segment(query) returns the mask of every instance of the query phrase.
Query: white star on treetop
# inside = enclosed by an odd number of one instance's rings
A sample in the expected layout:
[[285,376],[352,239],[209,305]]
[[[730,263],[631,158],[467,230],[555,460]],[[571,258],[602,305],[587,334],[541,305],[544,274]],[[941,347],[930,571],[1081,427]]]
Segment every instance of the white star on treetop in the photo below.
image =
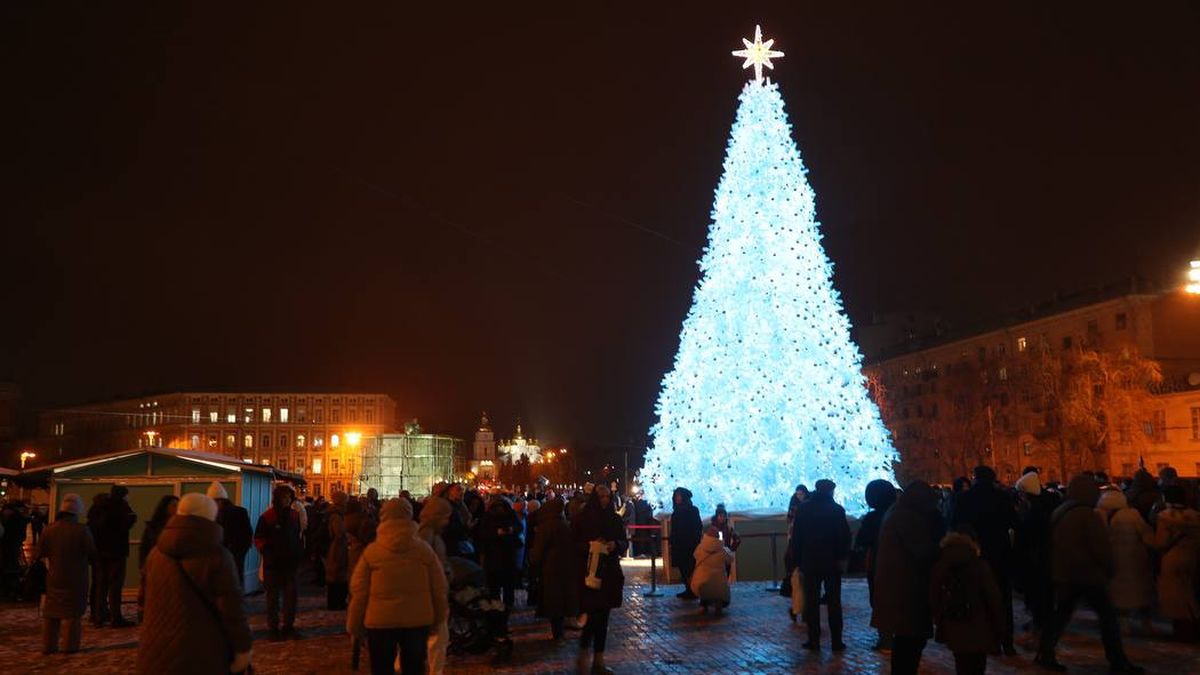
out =
[[774,39],[762,42],[761,27],[756,24],[754,42],[742,38],[746,49],[733,51],[732,55],[740,58],[744,58],[743,69],[753,66],[755,70],[755,82],[762,82],[762,69],[764,65],[769,69],[774,70],[770,59],[783,57],[785,53],[771,49]]

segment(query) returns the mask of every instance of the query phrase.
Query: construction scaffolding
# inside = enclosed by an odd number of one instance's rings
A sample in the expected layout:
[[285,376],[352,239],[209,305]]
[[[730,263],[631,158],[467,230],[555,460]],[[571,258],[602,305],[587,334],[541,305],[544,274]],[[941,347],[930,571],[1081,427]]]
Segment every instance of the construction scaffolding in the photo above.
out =
[[364,443],[362,460],[361,489],[376,488],[382,498],[397,497],[402,490],[407,490],[414,496],[427,495],[434,484],[440,481],[453,481],[456,469],[456,458],[462,454],[463,440],[451,436],[417,433],[383,434]]

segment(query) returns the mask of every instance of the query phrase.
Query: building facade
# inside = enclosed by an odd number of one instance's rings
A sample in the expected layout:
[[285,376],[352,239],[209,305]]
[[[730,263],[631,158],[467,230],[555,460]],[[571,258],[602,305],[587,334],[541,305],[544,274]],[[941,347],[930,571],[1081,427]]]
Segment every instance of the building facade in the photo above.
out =
[[468,463],[468,470],[476,480],[495,480],[497,476],[497,446],[494,433],[490,426],[490,422],[486,413],[482,414],[481,421],[474,438],[471,457]]
[[248,463],[265,464],[304,475],[312,496],[328,495],[332,489],[351,489],[362,472],[362,439],[378,437],[395,428],[395,402],[388,395],[373,393],[292,393],[180,392],[52,410],[39,415],[39,461],[57,461],[140,447],[162,447],[199,450],[238,458]]
[[[1152,294],[1130,294],[1064,309],[988,331],[955,339],[947,339],[868,363],[864,369],[901,457],[900,478],[947,482],[982,463],[995,467],[1002,480],[1012,482],[1026,465],[1040,466],[1047,480],[1067,480],[1063,473],[1081,469],[1107,470],[1112,476],[1129,476],[1141,465],[1152,471],[1169,464],[1185,475],[1200,475],[1200,297],[1179,292]],[[1064,381],[1062,363],[1115,364],[1138,362],[1129,355],[1144,357],[1156,364],[1163,378],[1128,407],[1136,418],[1117,423],[1113,406],[1102,403],[1104,398],[1122,395],[1117,386],[1092,385],[1090,389],[1070,392],[1074,397],[1094,397],[1089,409],[1114,418],[1097,420],[1097,443],[1089,444],[1065,440],[1062,407],[1047,406],[1046,389]],[[1055,380],[1047,384],[1046,363],[1056,363]],[[1124,374],[1103,372],[1115,380]]]
[[501,461],[508,463],[517,463],[524,455],[533,465],[542,461],[541,449],[536,439],[524,437],[521,423],[518,419],[514,436],[510,439],[501,441],[498,446],[498,450]]

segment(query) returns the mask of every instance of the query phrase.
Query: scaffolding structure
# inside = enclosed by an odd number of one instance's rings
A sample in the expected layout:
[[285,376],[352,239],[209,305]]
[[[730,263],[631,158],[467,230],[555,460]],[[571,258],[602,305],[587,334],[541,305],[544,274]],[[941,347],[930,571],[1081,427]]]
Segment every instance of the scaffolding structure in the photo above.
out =
[[456,458],[461,455],[464,443],[461,439],[445,435],[414,433],[383,434],[363,444],[362,472],[359,477],[362,490],[374,487],[383,498],[398,496],[403,489],[415,496],[427,495],[436,482],[454,480],[457,464]]

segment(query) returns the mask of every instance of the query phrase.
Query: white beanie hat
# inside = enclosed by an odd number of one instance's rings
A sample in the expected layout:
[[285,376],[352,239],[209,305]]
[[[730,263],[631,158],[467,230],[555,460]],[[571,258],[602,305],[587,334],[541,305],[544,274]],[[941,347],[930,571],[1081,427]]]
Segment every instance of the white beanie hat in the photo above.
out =
[[1016,490],[1035,496],[1040,495],[1041,490],[1041,486],[1039,474],[1031,471],[1022,476],[1015,484]]
[[84,502],[81,496],[75,493],[68,493],[63,497],[59,511],[80,515],[84,514]]
[[206,492],[206,495],[213,500],[220,499],[229,499],[227,491],[221,483],[217,481],[212,481]]
[[188,493],[181,498],[177,507],[176,515],[185,515],[198,516],[214,522],[218,511],[217,505],[214,500],[203,494],[197,493]]

